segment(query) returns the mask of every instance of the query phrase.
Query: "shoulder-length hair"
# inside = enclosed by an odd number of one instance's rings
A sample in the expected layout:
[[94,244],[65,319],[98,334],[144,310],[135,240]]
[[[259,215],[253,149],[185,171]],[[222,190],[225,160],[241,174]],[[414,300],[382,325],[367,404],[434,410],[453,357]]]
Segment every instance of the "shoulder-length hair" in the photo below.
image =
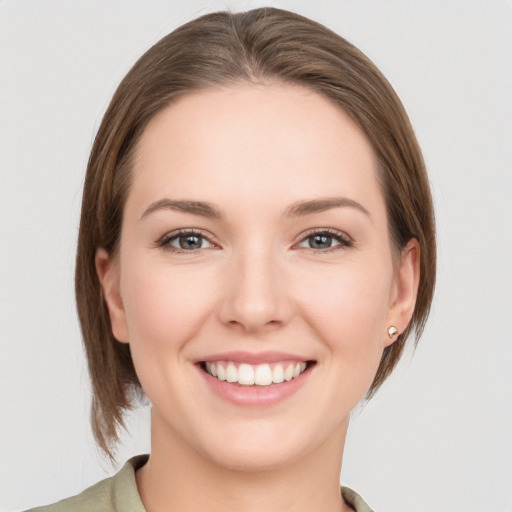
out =
[[378,179],[386,202],[391,244],[397,255],[411,238],[417,238],[420,248],[420,279],[417,300],[411,323],[400,335],[397,341],[385,349],[376,375],[367,396],[373,395],[398,362],[409,334],[414,329],[418,338],[428,315],[435,283],[436,254],[433,206],[423,158],[408,117],[394,90],[372,62],[354,46],[324,26],[297,14],[273,8],[262,8],[243,13],[218,12],[203,16],[180,27],[159,41],[138,60],[118,87],[105,114],[91,150],[84,187],[76,263],[76,291],[77,305],[93,389],[92,414],[93,431],[100,447],[109,455],[118,438],[119,427],[123,425],[123,412],[135,405],[142,393],[131,357],[129,344],[120,343],[113,336],[108,313],[95,268],[95,253],[100,246],[114,256],[118,250],[123,209],[130,186],[131,162],[140,136],[153,116],[179,97],[208,87],[241,83],[289,83],[304,86],[329,99],[352,117],[372,144],[379,163]]

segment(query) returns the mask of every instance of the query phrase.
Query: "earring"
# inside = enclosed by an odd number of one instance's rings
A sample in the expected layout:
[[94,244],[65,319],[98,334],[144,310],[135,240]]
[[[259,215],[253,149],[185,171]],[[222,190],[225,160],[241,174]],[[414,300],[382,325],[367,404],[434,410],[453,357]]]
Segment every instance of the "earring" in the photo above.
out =
[[398,328],[394,326],[390,326],[388,329],[388,334],[391,339],[398,333]]

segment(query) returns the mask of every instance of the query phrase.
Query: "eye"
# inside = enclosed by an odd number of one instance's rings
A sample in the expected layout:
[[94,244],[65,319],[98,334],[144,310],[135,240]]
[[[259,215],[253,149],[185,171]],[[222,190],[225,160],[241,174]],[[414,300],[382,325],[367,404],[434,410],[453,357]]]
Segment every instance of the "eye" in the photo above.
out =
[[198,231],[192,230],[180,230],[165,235],[158,243],[159,246],[177,252],[192,252],[213,247],[215,246],[205,235]]
[[318,251],[328,252],[329,249],[333,249],[347,247],[351,247],[353,244],[351,239],[344,233],[330,229],[315,230],[299,242],[298,247],[309,248]]

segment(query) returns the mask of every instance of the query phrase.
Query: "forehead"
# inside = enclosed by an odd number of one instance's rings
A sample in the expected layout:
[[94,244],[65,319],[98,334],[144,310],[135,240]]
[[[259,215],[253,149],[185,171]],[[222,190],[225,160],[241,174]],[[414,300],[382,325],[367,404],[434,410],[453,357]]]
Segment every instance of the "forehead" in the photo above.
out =
[[147,201],[157,199],[155,195],[163,195],[221,202],[235,193],[240,197],[271,196],[273,200],[292,201],[310,196],[342,194],[361,201],[365,191],[381,196],[376,179],[377,163],[371,144],[347,113],[316,92],[300,86],[284,84],[241,84],[233,87],[205,90],[184,96],[160,112],[150,121],[137,146],[134,162],[132,186],[138,196],[145,196]]

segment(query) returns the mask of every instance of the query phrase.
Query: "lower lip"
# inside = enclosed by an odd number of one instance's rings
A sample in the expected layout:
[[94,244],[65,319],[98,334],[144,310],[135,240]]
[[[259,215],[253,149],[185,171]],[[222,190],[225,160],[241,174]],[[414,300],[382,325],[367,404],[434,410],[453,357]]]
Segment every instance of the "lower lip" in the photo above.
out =
[[244,386],[221,381],[205,372],[199,365],[197,368],[211,389],[220,397],[236,405],[243,406],[270,406],[279,403],[298,391],[305,383],[311,371],[309,367],[300,375],[292,380],[277,384],[273,384],[266,386]]

